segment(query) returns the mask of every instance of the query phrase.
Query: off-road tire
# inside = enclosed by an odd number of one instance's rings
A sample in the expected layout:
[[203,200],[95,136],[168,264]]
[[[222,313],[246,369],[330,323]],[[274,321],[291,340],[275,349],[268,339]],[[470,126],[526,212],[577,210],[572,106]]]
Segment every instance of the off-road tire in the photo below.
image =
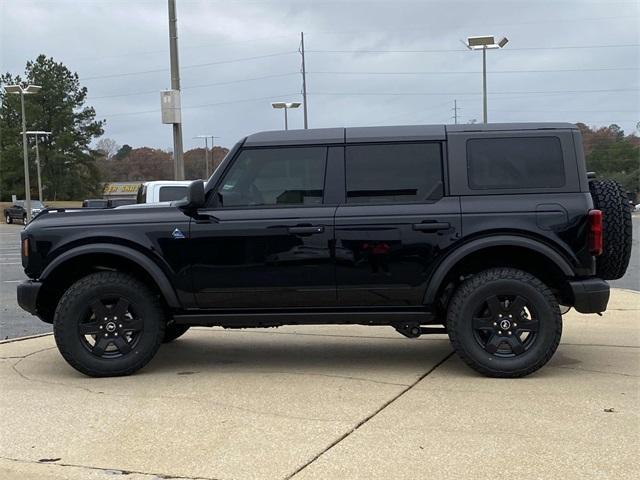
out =
[[603,211],[603,253],[596,258],[596,276],[606,280],[615,280],[624,276],[630,260],[632,244],[632,226],[631,207],[624,190],[621,184],[612,179],[590,180],[589,186],[595,209]]
[[163,343],[168,343],[173,341],[180,337],[188,331],[190,327],[189,325],[183,325],[174,323],[170,323],[166,325],[164,334]]
[[[82,278],[72,285],[64,294],[59,302],[54,315],[54,335],[57,346],[64,359],[74,368],[83,374],[94,377],[122,376],[132,374],[147,364],[154,356],[161,344],[164,337],[166,321],[165,314],[158,298],[146,285],[131,276],[118,272],[97,272]],[[94,355],[83,346],[79,332],[79,324],[86,315],[89,304],[102,296],[111,296],[125,299],[136,309],[143,324],[143,329],[140,333],[141,337],[135,346],[126,354],[118,358],[101,358]]]
[[[546,364],[554,354],[559,344],[562,331],[562,319],[557,299],[545,284],[529,273],[514,268],[494,268],[476,274],[464,281],[456,290],[448,306],[447,321],[448,334],[454,350],[467,365],[486,376],[508,378],[522,377],[531,374]],[[505,292],[512,293],[525,297],[537,313],[539,329],[529,349],[514,357],[504,358],[493,355],[487,351],[476,341],[472,326],[475,307],[479,301]]]

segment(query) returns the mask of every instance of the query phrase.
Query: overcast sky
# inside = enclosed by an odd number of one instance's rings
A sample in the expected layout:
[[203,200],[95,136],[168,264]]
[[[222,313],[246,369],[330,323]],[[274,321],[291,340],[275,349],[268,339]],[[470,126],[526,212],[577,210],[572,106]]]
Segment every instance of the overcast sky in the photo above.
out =
[[[488,52],[489,121],[499,122],[524,121],[582,121],[591,125],[619,124],[630,134],[640,119],[640,1],[549,0],[370,0],[366,1],[296,0],[177,0],[185,149],[202,144],[194,135],[211,134],[221,137],[215,143],[229,146],[250,132],[283,128],[283,113],[272,109],[270,101],[301,101],[300,47],[300,31],[304,31],[307,52],[309,127],[438,123],[453,123],[453,103],[457,99],[460,123],[482,118],[481,52],[467,51],[460,40],[472,35],[508,36],[509,42],[503,50]],[[107,119],[105,135],[124,145],[172,148],[171,126],[160,124],[159,91],[170,87],[167,0],[0,0],[0,70],[22,74],[25,62],[43,52],[77,71],[99,118]],[[302,109],[290,113],[290,128],[302,128]]]

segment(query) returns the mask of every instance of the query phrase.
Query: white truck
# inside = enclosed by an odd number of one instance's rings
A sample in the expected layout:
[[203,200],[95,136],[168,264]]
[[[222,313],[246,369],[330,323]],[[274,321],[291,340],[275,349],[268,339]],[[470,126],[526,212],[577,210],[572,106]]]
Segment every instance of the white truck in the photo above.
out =
[[143,183],[138,190],[136,202],[137,204],[148,203],[157,203],[170,202],[186,198],[187,188],[191,181],[174,181],[164,180],[162,181],[151,181]]

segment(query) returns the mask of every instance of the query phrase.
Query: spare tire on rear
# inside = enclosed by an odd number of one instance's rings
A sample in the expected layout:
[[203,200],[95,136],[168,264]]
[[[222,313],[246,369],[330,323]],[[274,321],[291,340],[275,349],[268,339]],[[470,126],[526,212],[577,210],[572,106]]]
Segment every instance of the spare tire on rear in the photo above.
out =
[[632,245],[632,223],[630,203],[621,184],[613,180],[604,179],[602,180],[590,180],[589,185],[595,208],[601,210],[603,214],[603,253],[596,258],[596,273],[598,277],[607,280],[615,280],[624,276],[629,263]]

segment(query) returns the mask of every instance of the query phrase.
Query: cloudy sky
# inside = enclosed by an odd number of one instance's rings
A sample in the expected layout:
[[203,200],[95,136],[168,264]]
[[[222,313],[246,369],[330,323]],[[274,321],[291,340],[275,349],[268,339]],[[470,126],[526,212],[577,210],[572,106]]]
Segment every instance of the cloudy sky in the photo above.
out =
[[[309,127],[435,123],[453,123],[453,103],[457,99],[459,122],[482,119],[481,53],[466,50],[460,40],[468,36],[490,34],[510,38],[504,50],[488,52],[489,121],[501,122],[520,121],[581,121],[591,125],[618,124],[631,133],[640,119],[640,1],[594,0],[343,0],[177,0],[185,148],[201,145],[194,135],[211,134],[221,137],[215,143],[228,146],[250,132],[283,128],[283,113],[270,108],[270,101],[301,100],[300,31],[304,31],[307,54]],[[26,61],[43,52],[78,72],[99,117],[107,120],[106,135],[121,144],[172,148],[171,126],[160,124],[159,91],[169,87],[167,0],[0,0],[0,70],[21,73]],[[290,113],[290,128],[302,128],[302,110]]]

